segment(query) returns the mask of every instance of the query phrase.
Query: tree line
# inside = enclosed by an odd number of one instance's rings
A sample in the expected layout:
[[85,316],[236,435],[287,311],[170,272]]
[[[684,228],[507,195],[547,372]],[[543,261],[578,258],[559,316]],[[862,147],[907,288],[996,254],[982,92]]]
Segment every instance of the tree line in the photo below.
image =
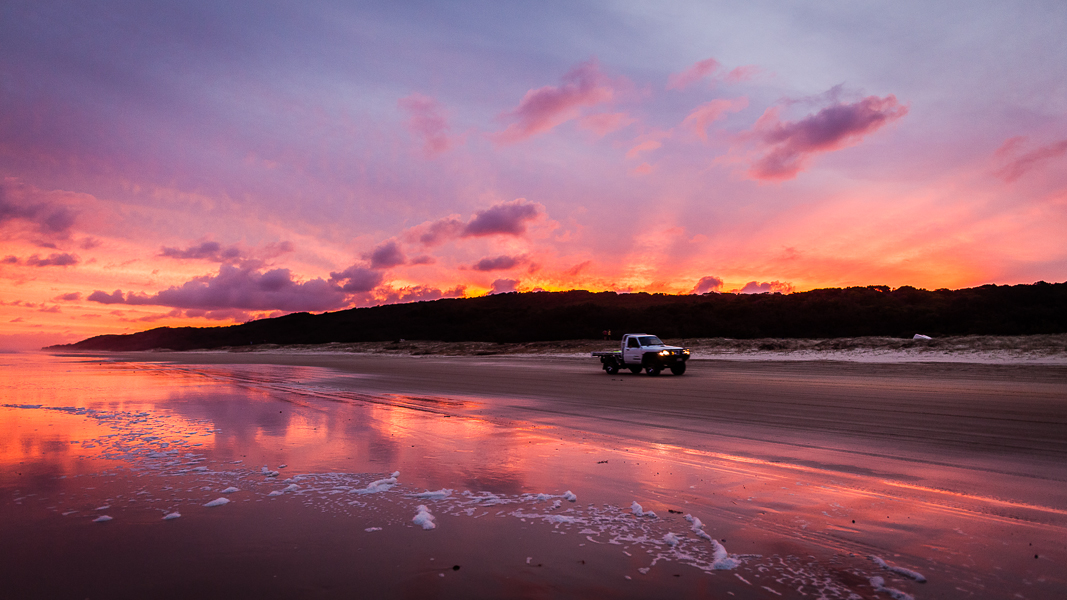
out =
[[447,299],[352,309],[321,314],[299,313],[224,327],[158,328],[133,334],[96,336],[61,348],[122,351],[157,349],[187,350],[263,344],[311,344],[408,340],[524,342],[601,338],[603,330],[611,330],[616,338],[627,332],[646,332],[669,338],[822,338],[875,336],[910,337],[916,333],[928,335],[1014,335],[1067,333],[1067,283],[1038,283],[1026,285],[985,285],[969,289],[929,291],[908,286],[892,289],[882,286],[819,289],[800,293],[682,295],[575,291],[510,293],[473,298]]

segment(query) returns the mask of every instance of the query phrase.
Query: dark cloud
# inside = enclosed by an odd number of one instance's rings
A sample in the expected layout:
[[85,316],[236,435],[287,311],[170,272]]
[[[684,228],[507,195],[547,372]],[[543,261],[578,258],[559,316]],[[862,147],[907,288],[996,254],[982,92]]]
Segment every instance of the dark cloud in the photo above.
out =
[[354,265],[340,272],[330,272],[330,282],[341,287],[344,292],[355,293],[370,292],[380,285],[384,279],[384,275],[380,271],[356,265]]
[[763,155],[758,158],[750,170],[750,175],[760,180],[781,180],[792,179],[804,168],[806,160],[812,155],[839,149],[856,142],[885,125],[904,116],[908,110],[906,106],[900,105],[893,94],[882,98],[870,96],[852,104],[837,103],[803,119],[793,122],[779,121],[777,107],[768,110],[757,122],[753,133],[763,146]]
[[523,197],[515,200],[496,204],[484,210],[476,212],[466,224],[459,218],[452,216],[419,225],[408,230],[402,235],[407,242],[418,242],[425,246],[434,246],[455,238],[476,237],[495,235],[522,236],[526,231],[527,225],[545,213],[544,207],[539,203],[527,202]]
[[14,262],[9,260],[16,257],[9,257],[5,258],[5,262],[10,262],[14,264],[22,263],[28,266],[37,267],[62,266],[62,267],[71,266],[76,264],[80,261],[77,256],[67,253],[52,253],[46,258],[42,258],[38,255],[32,255],[21,262],[16,258]]
[[[1026,173],[1040,164],[1057,157],[1067,154],[1067,139],[1040,147],[1025,153],[1013,159],[1001,168],[997,170],[996,175],[1007,182],[1014,182]],[[1023,137],[1017,137],[1009,140],[998,150],[997,155],[1001,157],[1007,157],[1013,155],[1026,139]]]
[[434,257],[427,255],[421,255],[410,260],[409,264],[414,265],[431,265],[436,263],[436,259]]
[[98,290],[96,290],[89,295],[86,300],[104,304],[123,304],[127,302],[121,290],[116,290],[111,294]]
[[331,282],[315,279],[301,283],[294,281],[288,269],[275,269],[264,272],[250,267],[237,267],[223,264],[216,275],[196,278],[180,286],[174,286],[151,296],[130,292],[124,295],[119,289],[111,294],[95,290],[87,300],[107,304],[155,305],[186,309],[215,310],[237,309],[246,310],[319,311],[340,308],[347,305],[347,296],[341,287],[336,286],[331,273]]
[[463,229],[461,235],[465,237],[472,236],[484,236],[497,234],[518,236],[525,233],[527,222],[532,221],[543,213],[543,206],[538,203],[530,203],[521,198],[512,201],[499,203],[483,211],[478,211]]
[[220,243],[213,241],[207,241],[184,248],[162,247],[159,256],[185,260],[203,260],[212,262],[232,264],[242,264],[249,267],[262,267],[262,260],[271,259],[294,250],[293,244],[289,241],[275,242],[258,249],[246,250],[234,244],[224,248]]
[[56,301],[76,301],[81,299],[81,293],[77,292],[71,292],[56,297]]
[[370,253],[362,257],[371,260],[371,269],[386,269],[407,263],[406,258],[398,245],[395,241],[391,240],[381,244]]
[[512,292],[516,291],[521,281],[514,279],[509,279],[501,278],[503,279],[498,279],[493,282],[490,294],[495,294]]
[[505,270],[513,268],[526,261],[524,256],[515,257],[503,255],[493,258],[484,258],[470,267],[474,270],[481,271],[486,271]]
[[159,256],[180,259],[189,259],[206,260],[216,262],[232,262],[240,258],[242,253],[238,247],[233,246],[223,249],[219,243],[214,241],[206,241],[199,244],[182,249],[169,247],[162,247]]
[[769,282],[763,282],[751,281],[739,290],[735,290],[736,293],[749,294],[770,293],[774,292],[787,294],[794,292],[794,286],[787,282],[781,282],[777,281]]
[[0,260],[0,264],[17,264],[20,262],[17,256],[9,255]]
[[724,283],[722,279],[712,276],[705,276],[699,280],[691,293],[694,294],[702,294],[710,292],[717,292],[721,290]]
[[8,222],[19,220],[31,223],[43,234],[49,235],[64,234],[72,227],[76,220],[77,213],[65,206],[51,201],[28,201],[23,194],[16,193],[12,194],[5,184],[0,183],[0,227]]

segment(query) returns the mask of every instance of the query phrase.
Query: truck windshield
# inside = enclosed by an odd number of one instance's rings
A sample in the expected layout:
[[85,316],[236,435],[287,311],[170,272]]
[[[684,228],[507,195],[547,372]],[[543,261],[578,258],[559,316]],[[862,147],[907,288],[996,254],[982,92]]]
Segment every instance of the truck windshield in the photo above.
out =
[[641,346],[660,346],[664,345],[662,341],[657,337],[655,336],[642,336],[638,338]]

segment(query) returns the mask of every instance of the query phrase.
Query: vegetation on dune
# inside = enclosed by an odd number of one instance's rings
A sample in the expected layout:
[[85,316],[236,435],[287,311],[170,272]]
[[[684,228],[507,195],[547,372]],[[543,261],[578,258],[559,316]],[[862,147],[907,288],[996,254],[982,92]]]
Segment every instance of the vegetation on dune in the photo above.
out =
[[802,293],[745,295],[726,294],[682,295],[574,291],[501,294],[476,298],[451,299],[354,309],[316,315],[301,313],[225,327],[195,328],[160,328],[128,335],[103,335],[56,348],[123,351],[157,349],[187,350],[265,344],[279,345],[369,342],[404,339],[419,340],[503,342],[597,339],[605,329],[616,334],[638,331],[651,332],[666,338],[837,338],[871,336],[910,337],[917,332],[929,335],[1025,335],[1067,333],[1067,283],[1052,284],[1041,282],[1030,285],[1001,286],[989,285],[968,289],[927,291],[906,286],[892,290],[885,286],[821,289]]

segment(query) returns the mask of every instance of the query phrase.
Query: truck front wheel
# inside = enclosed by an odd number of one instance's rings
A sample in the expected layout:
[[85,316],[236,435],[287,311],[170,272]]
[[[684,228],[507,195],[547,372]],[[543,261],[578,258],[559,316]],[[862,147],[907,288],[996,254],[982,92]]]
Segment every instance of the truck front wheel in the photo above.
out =
[[671,365],[670,369],[673,375],[681,375],[685,373],[686,369],[686,362],[678,362]]
[[651,366],[647,367],[646,371],[649,376],[658,376],[660,373],[660,368]]

